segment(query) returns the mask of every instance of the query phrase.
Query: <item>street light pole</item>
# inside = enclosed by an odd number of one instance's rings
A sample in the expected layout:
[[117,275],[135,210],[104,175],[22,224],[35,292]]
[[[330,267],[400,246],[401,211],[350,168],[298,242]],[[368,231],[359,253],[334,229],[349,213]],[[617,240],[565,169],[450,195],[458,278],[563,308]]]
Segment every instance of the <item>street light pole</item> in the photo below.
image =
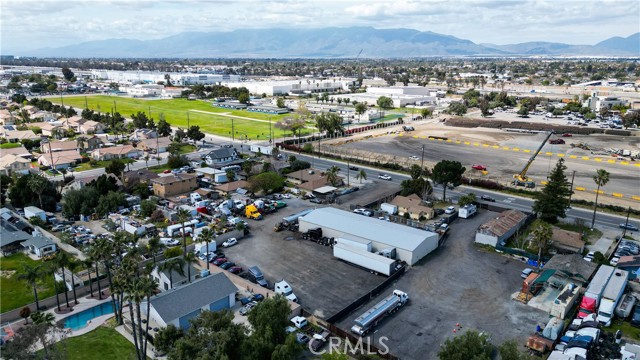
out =
[[571,205],[571,200],[573,192],[574,180],[576,172],[575,169],[572,174],[571,186],[570,190],[569,199],[568,204],[569,202],[569,208]]
[[631,209],[629,206],[626,219],[625,224],[625,228],[624,226],[623,231],[621,239],[625,237],[627,228],[629,222],[629,218]]
[[421,171],[424,167],[424,143],[422,146],[422,150],[421,165]]

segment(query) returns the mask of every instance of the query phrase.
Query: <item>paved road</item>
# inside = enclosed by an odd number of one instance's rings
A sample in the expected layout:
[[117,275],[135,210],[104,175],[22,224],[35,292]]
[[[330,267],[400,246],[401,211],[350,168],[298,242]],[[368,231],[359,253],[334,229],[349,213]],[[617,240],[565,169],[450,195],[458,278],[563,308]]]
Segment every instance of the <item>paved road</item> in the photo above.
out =
[[[509,208],[526,211],[531,211],[534,200],[527,198],[504,194],[476,188],[472,188],[464,186],[460,186],[453,190],[447,190],[447,198],[455,199],[470,192],[474,193],[479,197],[482,195],[487,195],[496,199],[496,203]],[[347,174],[347,164],[333,160],[308,156],[300,154],[294,155],[301,160],[312,162],[314,167],[319,170],[325,170],[335,165],[341,168],[340,173]],[[613,228],[618,229],[620,223],[624,223],[626,217],[598,212],[596,218],[596,226],[600,227]],[[368,179],[373,179],[376,181],[386,181],[377,178],[378,174],[383,173],[390,174],[392,178],[391,183],[399,185],[404,180],[409,179],[409,175],[400,174],[357,165],[360,168],[365,169]],[[566,221],[573,222],[577,219],[585,220],[585,224],[590,224],[593,212],[591,210],[580,208],[573,208],[568,210]],[[443,191],[441,186],[435,185],[434,192],[439,193]],[[638,223],[633,221],[629,223]]]

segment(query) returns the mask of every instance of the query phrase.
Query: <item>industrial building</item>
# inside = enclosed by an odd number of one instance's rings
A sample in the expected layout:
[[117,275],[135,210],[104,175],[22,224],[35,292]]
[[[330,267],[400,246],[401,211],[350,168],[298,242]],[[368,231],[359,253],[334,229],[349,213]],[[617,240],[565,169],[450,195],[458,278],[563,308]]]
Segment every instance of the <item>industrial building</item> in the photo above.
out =
[[244,87],[248,89],[250,93],[259,95],[264,94],[268,96],[281,95],[289,95],[293,96],[314,94],[331,93],[344,90],[347,91],[355,84],[355,79],[340,78],[324,79],[309,79],[301,80],[280,80],[258,81],[241,81],[236,80],[224,81],[222,84],[230,88],[237,87],[237,88]]
[[365,242],[371,242],[373,252],[381,251],[385,249],[396,248],[397,259],[412,265],[437,248],[439,236],[435,233],[377,219],[330,207],[317,209],[299,219],[299,232],[306,232],[310,229],[322,228],[323,236]]
[[376,105],[378,99],[382,96],[390,98],[393,102],[393,106],[397,108],[412,104],[418,106],[425,106],[437,104],[438,92],[421,86],[395,86],[391,87],[368,87],[365,93],[352,93],[329,96],[335,100],[338,98],[346,98],[371,105]]

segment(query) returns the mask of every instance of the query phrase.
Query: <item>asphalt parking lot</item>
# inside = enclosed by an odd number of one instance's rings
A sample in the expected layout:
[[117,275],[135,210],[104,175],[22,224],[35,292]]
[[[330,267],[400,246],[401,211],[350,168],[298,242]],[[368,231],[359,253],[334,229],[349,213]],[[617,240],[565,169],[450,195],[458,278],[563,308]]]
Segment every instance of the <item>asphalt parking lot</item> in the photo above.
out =
[[382,282],[384,277],[371,274],[334,258],[330,247],[326,247],[307,240],[302,240],[300,234],[288,231],[274,232],[272,227],[284,217],[317,205],[304,200],[296,199],[287,199],[288,206],[275,213],[267,215],[263,220],[258,221],[247,219],[252,234],[240,240],[238,245],[222,250],[227,257],[245,269],[249,266],[258,265],[271,285],[283,278],[290,284],[300,303],[306,310],[322,318],[327,318]]
[[389,338],[386,342],[392,354],[404,359],[435,359],[440,346],[446,339],[452,337],[456,323],[460,323],[462,329],[471,328],[489,332],[495,345],[510,339],[517,339],[519,344],[523,344],[527,336],[535,330],[536,324],[547,319],[549,315],[510,299],[511,294],[519,290],[521,283],[520,272],[527,266],[523,263],[509,259],[498,254],[480,250],[473,243],[476,228],[498,214],[483,210],[471,219],[458,219],[452,225],[449,236],[444,245],[412,268],[392,286],[341,321],[336,325],[348,331],[353,324],[354,319],[396,289],[408,292],[410,299],[409,304],[392,316],[382,322],[374,336],[376,341],[382,336]]

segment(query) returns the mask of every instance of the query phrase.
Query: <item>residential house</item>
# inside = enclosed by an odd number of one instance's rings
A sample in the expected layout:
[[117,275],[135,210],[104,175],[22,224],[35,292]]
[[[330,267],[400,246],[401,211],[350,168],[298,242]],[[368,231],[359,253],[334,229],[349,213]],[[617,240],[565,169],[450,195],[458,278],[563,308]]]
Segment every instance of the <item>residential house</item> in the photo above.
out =
[[[33,228],[28,224],[21,220],[18,215],[15,214],[7,208],[2,208],[0,211],[0,250],[3,255],[8,255],[16,252],[21,251],[25,248],[24,243],[27,247],[32,246],[33,252],[37,254],[45,254],[55,250],[55,243],[51,249],[51,244],[41,247],[37,245],[43,243],[37,240],[33,240],[34,236],[32,235],[34,232]],[[25,242],[30,241],[29,244]]]
[[564,273],[569,279],[573,283],[583,286],[589,281],[599,265],[595,264],[597,263],[585,261],[581,254],[567,254],[569,255],[555,254],[549,261],[544,264],[544,269],[549,269]]
[[0,173],[6,175],[10,175],[14,173],[21,174],[27,174],[29,171],[31,162],[23,157],[17,155],[9,154],[5,154],[0,159]]
[[229,182],[226,175],[226,171],[221,170],[208,167],[203,167],[201,168],[195,169],[196,173],[211,182],[220,183],[224,183]]
[[94,136],[87,138],[84,145],[84,149],[89,151],[94,150],[103,146],[104,145],[103,138],[97,136]]
[[168,148],[172,141],[169,137],[162,137],[158,138],[151,138],[143,140],[136,146],[146,152],[155,154],[167,152]]
[[137,158],[141,155],[141,151],[131,145],[121,145],[123,146],[106,147],[93,150],[90,155],[94,159],[100,161],[107,160],[129,158]]
[[18,147],[2,149],[1,152],[2,157],[3,156],[8,155],[14,155],[22,157],[27,159],[31,159],[32,155],[24,146],[20,146]]
[[37,127],[42,130],[42,135],[49,137],[58,138],[58,139],[62,138],[65,130],[62,126],[55,123],[41,122],[39,123],[31,123],[30,126]]
[[39,140],[41,137],[33,132],[32,130],[5,130],[3,133],[3,137],[9,142],[14,142],[12,143],[20,142],[23,140]]
[[189,273],[189,269],[186,267],[190,267],[191,276],[190,280],[194,281],[198,272],[192,265],[188,264],[184,264],[182,268],[182,273],[178,272],[174,270],[170,273],[165,270],[161,270],[162,263],[160,263],[152,270],[151,275],[158,283],[158,289],[161,291],[165,291],[176,288],[182,285],[184,285],[190,282],[188,277]]
[[398,209],[398,216],[405,216],[405,213],[408,213],[410,218],[416,220],[431,220],[434,216],[434,209],[430,207],[423,205],[422,200],[417,194],[412,194],[408,196],[403,196],[397,195],[391,202],[391,204],[396,205]]
[[[159,327],[165,327],[170,324],[184,330],[188,329],[190,325],[189,320],[196,317],[203,311],[218,311],[231,308],[236,304],[235,296],[238,290],[236,286],[230,281],[224,273],[217,273],[199,279],[189,284],[173,290],[167,291],[151,298],[150,301],[149,312],[147,316],[150,322],[159,325]],[[147,308],[146,302],[141,307],[145,312]]]
[[11,113],[8,109],[0,109],[0,125],[14,125],[16,116]]
[[63,122],[64,127],[68,129],[75,131],[73,132],[80,133],[79,128],[83,121],[85,121],[80,115],[76,115],[65,119],[61,119]]
[[131,138],[135,140],[137,140],[154,139],[158,137],[157,131],[152,129],[142,128],[144,129],[136,129],[133,134]]
[[150,171],[146,169],[138,169],[140,170],[126,172],[124,175],[124,180],[127,187],[128,188],[133,185],[139,183],[145,183],[149,184],[151,180],[160,177],[157,173]]
[[326,174],[320,171],[313,169],[305,169],[290,173],[286,175],[288,180],[295,184],[298,184],[298,187],[304,190],[311,191],[328,185],[337,186],[341,186],[343,183],[343,177],[338,176],[334,185],[330,183]]
[[198,188],[196,175],[190,174],[172,174],[170,175],[156,178],[151,180],[153,191],[155,195],[164,198],[193,191],[194,189]]
[[574,253],[581,254],[585,247],[585,243],[582,239],[582,235],[581,233],[564,230],[557,227],[553,227],[552,230],[551,246],[559,253],[563,254],[570,253]]
[[87,120],[82,123],[79,127],[79,131],[78,132],[82,134],[99,134],[104,132],[105,126],[102,124],[98,122],[90,120]]
[[113,174],[108,173],[106,174],[97,175],[86,177],[76,178],[65,186],[62,190],[62,195],[71,190],[79,190],[83,188],[88,184],[93,181],[97,180],[100,176],[104,175],[115,180],[115,182],[118,186],[122,186],[122,183],[118,177]]
[[37,161],[40,166],[49,167],[53,166],[57,169],[65,169],[73,165],[82,160],[82,156],[78,152],[74,150],[68,150],[66,151],[58,151],[44,154],[39,157]]
[[629,256],[621,256],[616,266],[618,268],[629,272],[629,281],[637,281],[640,276],[640,255],[631,255]]
[[523,212],[516,210],[506,210],[500,214],[497,218],[492,219],[479,227],[476,232],[475,242],[478,243],[490,245],[495,247],[499,244],[503,247],[506,243],[507,239],[511,237],[518,230],[523,226],[526,221],[528,216]]
[[35,236],[32,236],[20,244],[25,248],[31,253],[41,258],[54,253],[57,251],[57,244],[50,239],[39,233]]
[[248,181],[243,180],[239,180],[239,181],[228,182],[224,184],[216,186],[215,189],[221,193],[223,195],[227,195],[231,194],[235,192],[239,189],[246,189],[249,185]]
[[78,140],[67,140],[65,141],[61,141],[47,142],[41,143],[40,148],[40,153],[45,154],[50,152],[67,151],[72,151],[72,150],[77,152],[78,146]]
[[213,150],[206,155],[205,155],[204,159],[209,166],[215,166],[226,165],[230,163],[239,159],[238,152],[233,148],[229,148],[225,147],[219,149]]

